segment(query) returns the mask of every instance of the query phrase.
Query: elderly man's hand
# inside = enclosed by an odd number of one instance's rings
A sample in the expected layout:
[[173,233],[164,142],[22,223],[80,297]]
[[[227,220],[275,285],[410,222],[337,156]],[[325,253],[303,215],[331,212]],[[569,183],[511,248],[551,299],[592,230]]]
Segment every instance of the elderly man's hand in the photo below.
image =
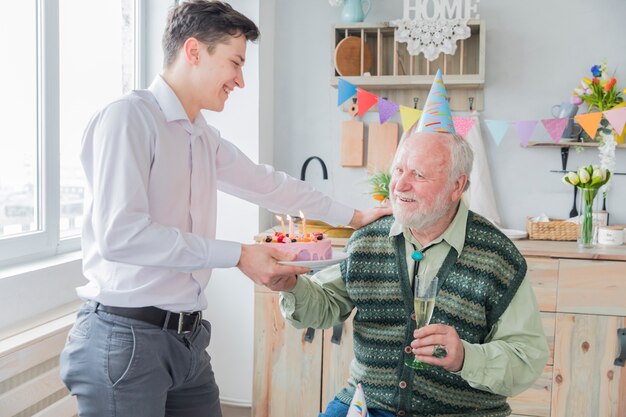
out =
[[456,372],[462,369],[464,361],[464,346],[456,330],[451,326],[440,324],[432,324],[419,329],[415,330],[414,335],[415,339],[411,344],[411,348],[417,359],[422,362],[442,367],[448,371],[452,372]]
[[303,267],[290,266],[278,264],[278,261],[292,261],[296,258],[295,254],[287,254],[275,248],[264,245],[256,244],[251,245],[242,245],[242,248],[239,262],[237,266],[240,270],[257,284],[266,286],[273,290],[289,290],[296,286],[295,275],[302,274],[309,272],[309,268]]
[[351,228],[358,229],[384,216],[392,214],[392,210],[391,206],[386,204],[366,210],[366,211],[355,210],[354,214],[349,225]]

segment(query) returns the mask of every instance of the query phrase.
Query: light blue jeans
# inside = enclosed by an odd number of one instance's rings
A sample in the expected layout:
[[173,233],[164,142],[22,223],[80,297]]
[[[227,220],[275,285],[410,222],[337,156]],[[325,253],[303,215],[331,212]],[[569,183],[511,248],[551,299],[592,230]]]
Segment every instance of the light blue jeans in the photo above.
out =
[[219,393],[206,349],[210,340],[210,324],[205,320],[193,333],[180,335],[172,330],[166,330],[141,321],[118,316],[95,309],[96,303],[88,302],[81,307],[60,359],[61,378],[70,391],[77,399],[80,417],[221,417]]
[[[346,417],[349,410],[349,406],[340,401],[336,396],[333,401],[328,404],[325,412],[319,415],[318,417]],[[367,417],[395,417],[395,414],[385,410],[377,409],[368,409]]]

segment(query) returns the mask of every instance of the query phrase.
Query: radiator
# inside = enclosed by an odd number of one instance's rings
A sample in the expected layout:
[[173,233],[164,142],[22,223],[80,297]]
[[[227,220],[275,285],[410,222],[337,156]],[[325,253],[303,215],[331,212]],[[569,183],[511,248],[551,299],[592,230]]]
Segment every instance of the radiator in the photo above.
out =
[[78,414],[75,400],[64,386],[59,375],[59,355],[64,346],[67,335],[75,319],[75,313],[63,317],[12,337],[0,341],[0,417],[72,417]]

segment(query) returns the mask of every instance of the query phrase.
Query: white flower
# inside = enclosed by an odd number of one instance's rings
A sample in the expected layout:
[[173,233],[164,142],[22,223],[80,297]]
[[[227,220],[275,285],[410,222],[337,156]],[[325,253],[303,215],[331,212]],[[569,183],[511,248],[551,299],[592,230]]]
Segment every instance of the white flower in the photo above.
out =
[[[615,153],[616,143],[614,137],[612,133],[608,134],[602,132],[600,133],[601,139],[601,143],[598,149],[599,151],[600,167],[605,171],[613,172],[615,168]],[[608,191],[611,181],[606,183],[603,188],[603,192]]]
[[569,172],[566,176],[569,180],[569,184],[576,186],[579,182],[579,178],[577,174],[574,172]]
[[338,7],[344,4],[344,0],[329,0],[329,4],[333,7]]
[[578,170],[578,177],[580,178],[580,182],[581,184],[585,184],[589,182],[590,180],[590,176],[586,168],[583,167]]

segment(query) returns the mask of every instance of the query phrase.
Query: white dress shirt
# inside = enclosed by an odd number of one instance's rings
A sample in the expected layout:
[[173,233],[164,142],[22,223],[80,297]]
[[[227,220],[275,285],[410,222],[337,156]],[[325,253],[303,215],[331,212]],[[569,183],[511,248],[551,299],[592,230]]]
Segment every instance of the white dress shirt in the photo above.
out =
[[234,145],[221,137],[216,129],[208,125],[201,114],[191,123],[175,93],[161,77],[157,76],[148,90],[134,91],[107,106],[92,118],[83,136],[81,158],[88,185],[83,228],[83,271],[89,283],[77,289],[80,298],[94,300],[106,305],[130,307],[154,306],[173,311],[205,310],[207,302],[203,292],[209,281],[212,268],[235,267],[239,260],[242,245],[235,242],[215,240],[217,189],[281,213],[297,214],[299,210],[305,211],[308,217],[322,219],[333,224],[349,224],[354,210],[335,201],[306,184],[268,166],[255,164]]

